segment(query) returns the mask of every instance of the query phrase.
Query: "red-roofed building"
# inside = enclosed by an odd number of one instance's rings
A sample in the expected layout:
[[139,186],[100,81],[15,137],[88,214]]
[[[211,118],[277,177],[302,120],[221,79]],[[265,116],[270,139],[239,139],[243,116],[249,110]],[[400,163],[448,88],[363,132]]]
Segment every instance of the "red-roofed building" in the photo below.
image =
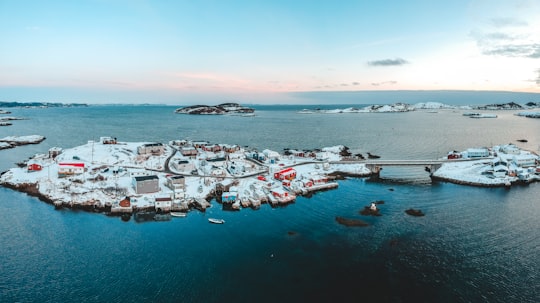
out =
[[58,166],[58,176],[60,177],[64,177],[68,176],[81,174],[85,172],[85,167],[84,163],[59,163]]
[[296,178],[296,170],[292,168],[288,168],[284,169],[275,173],[274,174],[274,178],[278,180],[292,180]]

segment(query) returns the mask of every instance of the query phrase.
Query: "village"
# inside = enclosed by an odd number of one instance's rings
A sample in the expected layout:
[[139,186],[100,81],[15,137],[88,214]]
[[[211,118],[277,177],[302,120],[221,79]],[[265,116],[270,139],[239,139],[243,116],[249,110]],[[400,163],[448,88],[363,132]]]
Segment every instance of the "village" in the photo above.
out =
[[[99,141],[90,140],[84,145],[68,149],[56,147],[50,148],[47,154],[38,154],[17,167],[1,174],[0,184],[35,196],[60,208],[67,207],[124,216],[139,215],[149,212],[163,214],[166,219],[171,215],[182,216],[194,209],[205,211],[214,199],[226,210],[258,209],[263,203],[275,207],[293,203],[298,196],[306,196],[318,191],[338,188],[335,175],[359,177],[378,176],[382,166],[398,163],[365,158],[350,154],[347,147],[341,145],[314,150],[286,150],[283,154],[267,149],[261,151],[237,145],[218,144],[202,141],[174,140],[166,144],[155,142],[120,142],[114,137],[101,137]],[[527,183],[540,180],[539,156],[511,144],[488,148],[471,148],[461,152],[451,151],[430,173],[431,179],[475,186],[508,186],[517,182]]]
[[214,198],[226,209],[237,210],[243,207],[259,208],[262,204],[267,203],[274,207],[294,202],[297,195],[307,195],[315,191],[335,188],[339,185],[328,174],[342,169],[357,176],[367,176],[371,173],[363,164],[351,163],[346,165],[329,163],[342,160],[343,145],[311,152],[289,150],[287,157],[271,150],[256,151],[235,145],[213,144],[206,141],[190,141],[182,140],[172,141],[168,144],[156,143],[138,143],[118,142],[116,138],[102,137],[99,142],[90,141],[84,145],[70,149],[52,148],[45,154],[35,155],[20,168],[14,168],[3,174],[1,179],[2,185],[28,192],[36,192],[39,197],[59,207],[89,209],[115,214],[128,214],[141,211],[154,211],[158,213],[186,212],[192,209],[204,210],[211,205],[209,201]]

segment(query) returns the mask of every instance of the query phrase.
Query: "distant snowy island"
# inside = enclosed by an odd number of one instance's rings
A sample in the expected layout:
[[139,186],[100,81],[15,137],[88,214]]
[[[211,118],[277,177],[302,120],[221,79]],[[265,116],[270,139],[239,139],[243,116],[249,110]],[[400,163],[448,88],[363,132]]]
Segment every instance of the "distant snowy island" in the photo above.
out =
[[423,102],[421,103],[412,104],[402,103],[398,103],[383,105],[371,105],[360,108],[352,107],[340,109],[322,109],[318,108],[314,109],[304,109],[297,112],[301,114],[312,114],[316,113],[325,114],[348,113],[396,113],[413,111],[418,110],[441,110],[445,109],[478,110],[511,110],[533,108],[540,107],[539,103],[530,102],[523,106],[513,102],[501,104],[482,105],[474,106],[469,105],[459,106],[450,105],[437,102]]
[[[261,151],[229,144],[218,144],[202,141],[175,140],[165,144],[154,142],[119,142],[116,138],[102,137],[99,142],[89,141],[84,145],[68,149],[52,148],[45,154],[37,154],[19,166],[2,173],[0,180],[1,185],[33,195],[58,207],[75,208],[121,215],[150,211],[165,214],[180,212],[185,213],[193,209],[204,211],[213,199],[222,204],[224,209],[238,210],[242,207],[258,208],[265,203],[276,206],[294,202],[297,196],[308,195],[315,191],[333,189],[339,186],[337,179],[345,177],[367,177],[379,174],[382,166],[408,162],[416,165],[414,160],[393,160],[365,159],[350,152],[347,147],[340,145],[311,151],[287,149],[285,154],[266,149]],[[539,156],[510,144],[485,148],[471,148],[462,152],[451,151],[444,159],[430,161],[426,169],[434,180],[479,186],[508,186],[517,182],[532,182],[540,180]]]
[[237,103],[224,103],[215,106],[203,105],[196,105],[179,108],[175,110],[175,113],[181,114],[202,115],[212,115],[235,114],[252,114],[255,110],[252,108],[242,106]]
[[2,138],[0,138],[0,150],[2,149],[6,149],[11,148],[22,145],[33,144],[37,144],[45,140],[45,137],[40,135],[31,135],[27,136],[10,136]]

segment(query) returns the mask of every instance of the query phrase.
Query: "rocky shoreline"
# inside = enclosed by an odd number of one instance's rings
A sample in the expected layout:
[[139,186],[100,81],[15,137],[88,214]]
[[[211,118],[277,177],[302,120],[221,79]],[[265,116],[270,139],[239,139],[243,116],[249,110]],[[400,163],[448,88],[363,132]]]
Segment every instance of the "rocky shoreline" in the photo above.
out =
[[31,135],[29,136],[13,136],[5,137],[0,139],[0,150],[2,149],[6,149],[13,148],[17,146],[32,144],[38,144],[47,139],[43,136],[37,135]]

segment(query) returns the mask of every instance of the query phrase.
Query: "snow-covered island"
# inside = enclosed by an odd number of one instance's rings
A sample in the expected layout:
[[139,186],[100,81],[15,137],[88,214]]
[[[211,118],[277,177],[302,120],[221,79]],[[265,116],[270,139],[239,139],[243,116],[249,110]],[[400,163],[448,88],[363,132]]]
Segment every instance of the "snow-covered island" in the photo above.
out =
[[514,144],[506,144],[489,148],[485,147],[479,148],[470,148],[461,152],[453,151],[449,153],[446,159],[451,160],[442,164],[441,167],[432,173],[432,179],[453,182],[453,183],[480,186],[509,186],[514,183],[527,183],[540,181],[540,158],[537,154],[527,151],[522,150]]
[[[350,153],[347,147],[341,145],[312,151],[287,149],[284,155],[268,149],[260,151],[236,145],[218,144],[202,141],[175,140],[165,144],[154,142],[118,142],[116,138],[102,136],[99,142],[90,141],[86,144],[69,149],[51,148],[47,154],[37,154],[22,165],[2,173],[0,180],[1,185],[33,195],[58,207],[67,207],[123,215],[151,212],[162,214],[171,214],[185,213],[193,209],[204,211],[213,199],[222,204],[224,209],[238,210],[242,207],[258,208],[264,203],[276,206],[294,202],[297,196],[310,194],[316,191],[337,188],[338,184],[335,180],[340,176],[365,177],[378,174],[382,165],[402,164],[404,160],[393,160],[366,159]],[[464,184],[486,186],[508,186],[516,181],[529,182],[540,180],[537,155],[521,150],[513,145],[502,145],[491,148],[469,149],[463,152],[452,152],[444,159],[431,166],[432,179]]]
[[520,112],[515,115],[525,117],[532,118],[540,118],[540,112]]
[[38,197],[59,207],[70,207],[110,213],[127,214],[139,211],[155,211],[160,213],[177,212],[186,212],[192,209],[204,210],[211,205],[208,201],[214,198],[226,208],[238,209],[242,206],[257,208],[264,202],[275,206],[293,202],[297,195],[307,195],[314,191],[336,188],[339,184],[333,180],[332,174],[368,176],[372,173],[365,165],[354,161],[344,146],[331,147],[311,152],[290,150],[286,156],[270,150],[260,152],[235,145],[217,144],[201,141],[176,140],[166,144],[151,142],[118,142],[116,138],[102,137],[99,142],[90,141],[84,145],[69,149],[53,148],[46,154],[35,155],[22,167],[9,169],[0,176],[0,184]]
[[214,106],[204,105],[194,105],[176,109],[175,113],[183,114],[202,115],[212,115],[235,114],[253,114],[255,110],[252,108],[242,106],[237,103],[225,103]]
[[0,150],[2,149],[6,149],[11,148],[22,145],[31,144],[37,144],[45,140],[45,137],[40,135],[30,135],[26,136],[10,136],[2,138],[0,138]]
[[[511,110],[529,108],[534,108],[539,106],[538,104],[531,102],[524,105],[523,106],[513,102],[501,104],[481,105],[473,106],[467,105],[457,106],[445,104],[438,102],[423,102],[415,104],[398,103],[383,105],[371,105],[360,108],[355,107],[331,109],[322,109],[318,108],[314,109],[304,109],[297,112],[301,114],[325,114],[348,113],[400,113],[418,110],[426,110],[430,111],[439,110],[449,110],[453,109],[466,110],[470,110],[474,109],[481,110]],[[497,115],[492,115],[485,114],[485,115],[472,117],[490,118],[495,117]]]

